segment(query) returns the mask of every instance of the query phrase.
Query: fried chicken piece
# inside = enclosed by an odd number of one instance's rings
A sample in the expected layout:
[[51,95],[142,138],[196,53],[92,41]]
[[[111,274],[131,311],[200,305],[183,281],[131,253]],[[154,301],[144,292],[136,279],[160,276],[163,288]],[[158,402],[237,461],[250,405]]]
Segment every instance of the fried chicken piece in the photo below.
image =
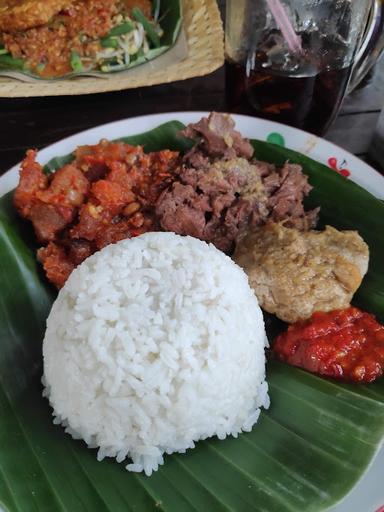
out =
[[94,146],[80,146],[75,152],[75,157],[71,164],[65,165],[50,176],[46,176],[41,165],[36,162],[36,151],[29,151],[21,166],[19,183],[14,196],[14,203],[21,216],[32,221],[35,232],[40,243],[49,245],[38,250],[38,257],[42,264],[49,280],[60,289],[73,269],[93,253],[109,244],[127,238],[158,229],[158,224],[155,214],[155,204],[160,194],[175,178],[175,169],[179,164],[179,153],[167,150],[146,154],[141,146],[133,146],[120,142],[115,143],[104,140]]
[[[117,183],[105,180],[98,180],[91,187],[89,200],[81,207],[77,224],[70,230],[70,237],[73,239],[82,238],[92,242],[98,239],[102,239],[104,235],[111,237],[107,233],[110,229],[121,231],[120,227],[118,226],[119,222],[113,222],[113,218],[119,220],[119,214],[127,203],[131,203],[135,198],[130,189],[126,190]],[[102,243],[99,249],[105,245]],[[125,199],[129,196],[129,200]]]
[[62,287],[69,276],[74,269],[76,264],[69,259],[64,248],[51,241],[46,247],[39,249],[37,253],[39,261],[42,263],[48,280],[58,288]]
[[74,3],[74,0],[0,0],[0,30],[8,33],[26,30],[30,28],[39,26],[48,23],[52,17],[63,9]]
[[28,219],[32,222],[36,236],[39,242],[43,243],[54,240],[57,234],[65,228],[73,219],[74,212],[72,208],[56,206],[39,202],[32,206]]
[[89,183],[87,179],[81,171],[73,165],[69,164],[62,167],[54,173],[47,189],[37,192],[36,196],[41,202],[69,207],[79,207],[83,202],[84,198],[88,191],[89,187]]
[[58,233],[71,223],[89,188],[89,183],[81,171],[72,165],[67,165],[57,171],[50,179],[44,174],[42,166],[35,161],[37,151],[28,151],[26,159],[22,163],[20,173],[20,182],[15,192],[14,203],[20,214],[25,218],[31,220],[37,237],[40,242],[53,241]]
[[21,162],[20,176],[20,180],[14,195],[14,204],[22,217],[28,218],[31,208],[37,201],[36,196],[39,191],[46,189],[48,180],[47,176],[43,172],[43,168],[36,160],[37,150],[28,150],[25,159]]
[[[82,238],[94,243],[96,248],[100,249],[106,245],[131,236],[136,236],[144,232],[155,228],[155,220],[150,213],[161,192],[173,178],[171,170],[177,163],[178,153],[167,150],[155,153],[145,154],[141,146],[131,146],[122,142],[112,143],[101,141],[99,145],[79,147],[76,152],[76,165],[80,166],[87,177],[91,172],[91,178],[95,168],[104,177],[92,183],[88,199],[82,206],[79,213],[78,222],[70,229],[70,239]],[[103,164],[108,170],[107,174],[103,169]]]
[[329,311],[348,307],[352,298],[368,269],[369,250],[367,245],[356,231],[339,231],[329,225],[323,232],[315,231],[301,232],[295,229],[287,228],[280,224],[270,223],[265,226],[257,229],[248,234],[239,242],[233,258],[246,272],[261,306],[267,311],[274,314],[284,321],[291,323],[308,318],[316,311]]

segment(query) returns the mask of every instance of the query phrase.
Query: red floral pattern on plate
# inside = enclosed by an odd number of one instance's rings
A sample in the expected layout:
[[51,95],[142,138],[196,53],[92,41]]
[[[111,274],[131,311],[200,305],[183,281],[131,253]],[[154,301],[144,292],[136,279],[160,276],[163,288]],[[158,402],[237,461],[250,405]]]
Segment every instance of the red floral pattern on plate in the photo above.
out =
[[335,157],[330,157],[328,160],[328,164],[330,168],[334,170],[344,177],[348,178],[351,174],[350,170],[346,167],[347,165],[346,159],[345,161],[344,159],[340,166],[338,164],[338,159]]

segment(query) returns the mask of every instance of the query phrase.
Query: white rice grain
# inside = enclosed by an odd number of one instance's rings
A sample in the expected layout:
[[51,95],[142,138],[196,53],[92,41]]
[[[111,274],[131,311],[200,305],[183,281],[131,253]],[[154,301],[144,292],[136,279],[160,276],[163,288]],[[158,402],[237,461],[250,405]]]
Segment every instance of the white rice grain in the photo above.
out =
[[216,249],[199,240],[170,233],[148,233],[139,237],[108,246],[85,261],[73,272],[52,307],[43,346],[45,392],[54,410],[54,423],[61,423],[74,438],[84,440],[91,447],[98,447],[98,460],[115,456],[118,462],[126,461],[128,470],[150,474],[164,463],[163,454],[183,453],[194,446],[196,441],[213,436],[223,439],[228,435],[236,436],[243,431],[250,431],[258,419],[261,407],[269,406],[268,389],[265,380],[265,354],[266,338],[262,314],[245,274],[232,260]]

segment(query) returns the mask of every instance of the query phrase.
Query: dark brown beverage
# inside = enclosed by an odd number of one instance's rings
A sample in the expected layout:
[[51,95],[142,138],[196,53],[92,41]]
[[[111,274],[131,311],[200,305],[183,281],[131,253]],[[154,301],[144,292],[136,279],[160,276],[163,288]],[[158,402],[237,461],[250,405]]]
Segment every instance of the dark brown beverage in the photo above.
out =
[[226,66],[226,85],[227,107],[230,112],[253,115],[280,122],[320,135],[326,131],[336,115],[342,102],[351,72],[351,67],[315,73],[308,76],[297,75],[279,74],[275,71],[259,68],[250,71],[248,77],[245,66],[227,61]]

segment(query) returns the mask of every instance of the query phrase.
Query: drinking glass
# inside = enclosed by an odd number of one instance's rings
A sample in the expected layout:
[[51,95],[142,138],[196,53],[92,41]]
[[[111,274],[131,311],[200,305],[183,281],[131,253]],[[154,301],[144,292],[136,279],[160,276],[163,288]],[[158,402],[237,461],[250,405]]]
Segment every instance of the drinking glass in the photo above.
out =
[[353,68],[355,56],[363,41],[372,7],[372,0],[227,0],[226,31],[226,88],[228,109],[233,112],[251,114],[288,124],[316,134],[323,134],[336,116],[346,92]]

